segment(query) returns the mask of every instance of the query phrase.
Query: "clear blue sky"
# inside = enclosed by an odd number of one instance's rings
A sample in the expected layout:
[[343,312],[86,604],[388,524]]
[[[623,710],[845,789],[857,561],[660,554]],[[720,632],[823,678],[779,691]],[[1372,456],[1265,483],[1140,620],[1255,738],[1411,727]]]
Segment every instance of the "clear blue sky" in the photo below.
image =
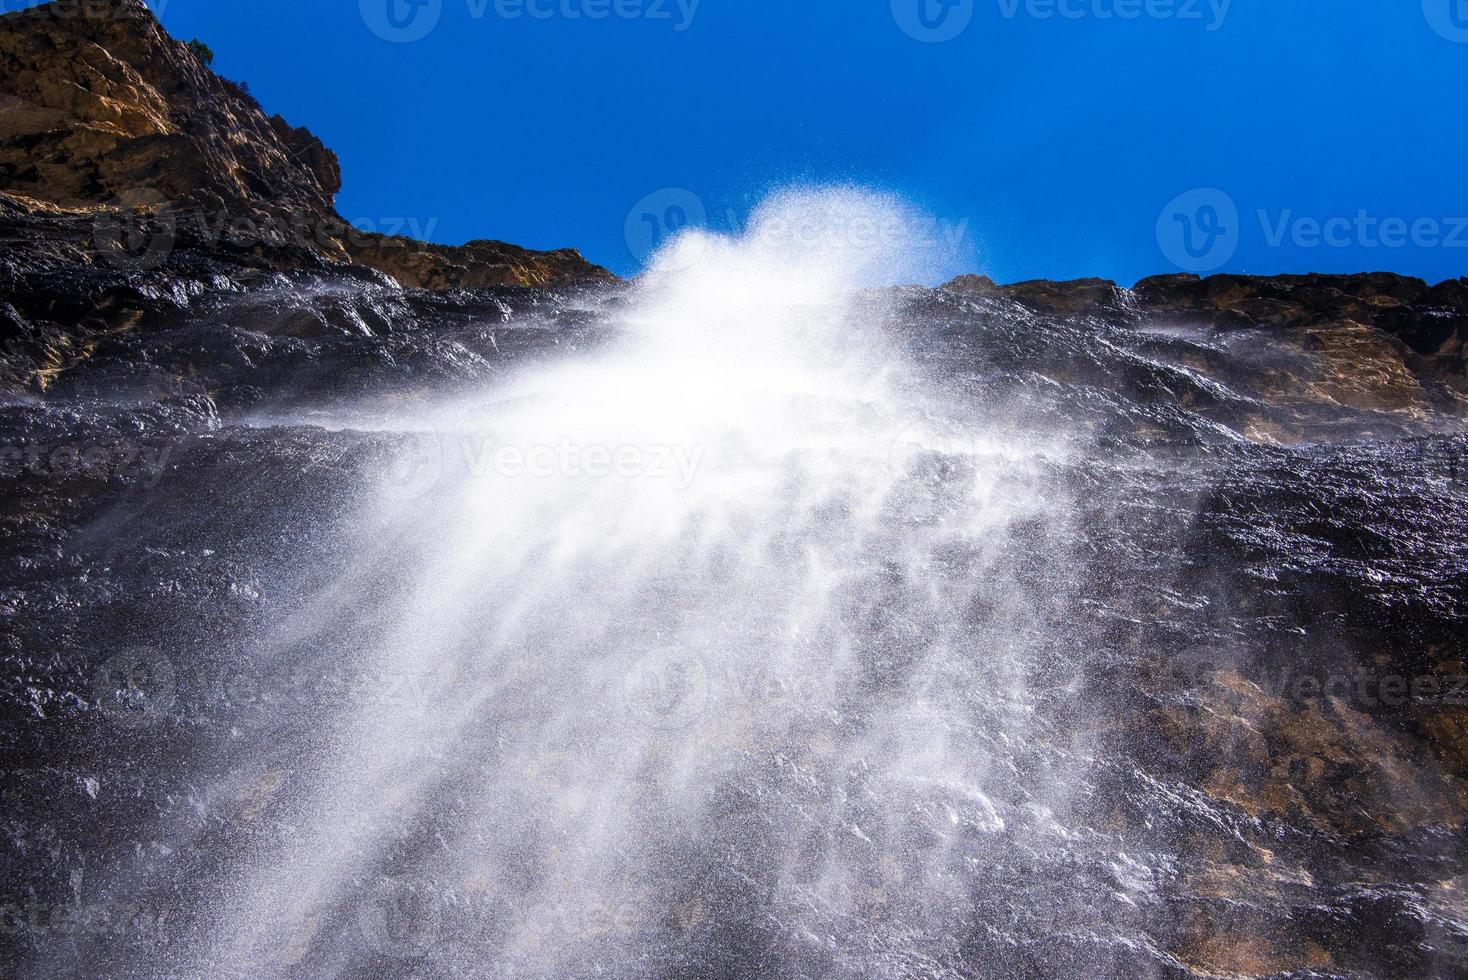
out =
[[[1468,231],[1451,220],[1468,215],[1468,0],[1233,0],[1165,0],[700,0],[690,21],[678,0],[455,0],[332,0],[152,0],[172,34],[209,43],[221,74],[246,81],[267,109],[309,128],[340,154],[345,179],[338,210],[352,219],[411,218],[443,243],[488,236],[540,248],[571,245],[622,274],[640,267],[625,231],[630,208],[646,195],[671,186],[694,191],[716,229],[748,211],[766,190],[795,181],[857,183],[897,192],[949,223],[967,222],[973,266],[1001,280],[1098,275],[1126,282],[1196,260],[1202,269],[1259,273],[1388,269],[1439,280],[1468,273]],[[1171,200],[1197,187],[1223,190],[1239,215],[1209,256],[1216,231],[1179,259],[1178,236],[1221,226],[1199,209],[1217,196],[1184,198],[1185,218],[1162,213]],[[1417,227],[1398,248],[1383,244],[1373,222],[1393,218]],[[422,40],[390,43],[389,2],[408,33],[433,26]],[[1300,219],[1337,220],[1330,245],[1319,243]],[[908,33],[937,37],[963,27],[951,41],[924,44]],[[552,16],[531,17],[524,2]]]

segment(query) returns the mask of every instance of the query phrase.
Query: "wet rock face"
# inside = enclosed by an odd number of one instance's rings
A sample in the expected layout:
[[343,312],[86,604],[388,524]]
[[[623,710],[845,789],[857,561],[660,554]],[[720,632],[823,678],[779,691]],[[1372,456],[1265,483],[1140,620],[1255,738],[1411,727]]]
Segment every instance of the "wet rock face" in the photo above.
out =
[[[1463,342],[1468,286],[1395,276],[1153,277],[1128,290],[1101,280],[998,285],[984,278],[863,294],[853,313],[902,343],[960,429],[1027,432],[1043,443],[1025,476],[970,445],[923,450],[884,500],[875,536],[900,543],[949,525],[979,473],[995,480],[994,498],[1054,499],[1065,506],[993,527],[981,542],[940,538],[931,581],[905,577],[898,545],[863,567],[853,604],[862,696],[773,737],[733,710],[710,752],[708,797],[665,805],[666,756],[626,774],[642,819],[668,832],[631,857],[652,900],[640,906],[558,907],[528,927],[524,911],[557,848],[558,778],[617,746],[557,743],[539,708],[569,679],[542,668],[538,648],[480,666],[495,628],[466,630],[462,657],[442,672],[384,673],[363,658],[405,611],[395,604],[441,558],[433,519],[459,499],[444,470],[470,433],[436,432],[423,406],[497,392],[528,368],[592,362],[636,332],[638,292],[570,253],[533,253],[491,241],[455,248],[353,236],[317,222],[306,237],[212,224],[217,206],[319,217],[336,186],[335,159],[307,134],[266,118],[159,30],[136,2],[94,21],[39,11],[0,19],[0,126],[0,245],[0,883],[1,964],[15,975],[471,976],[518,934],[526,961],[503,975],[724,976],[1456,976],[1468,971],[1468,445]],[[220,933],[221,908],[267,855],[290,850],[309,835],[323,771],[365,709],[424,743],[410,776],[430,786],[329,888],[294,882],[261,958],[196,969]],[[895,809],[866,749],[845,754],[937,641],[915,615],[933,586],[1000,581],[953,613],[964,637],[957,688],[973,701],[960,732],[987,767],[972,787],[929,781]],[[135,179],[171,200],[144,212],[106,251],[107,199]],[[834,905],[814,855],[846,855],[861,873]],[[446,875],[433,865],[510,839],[510,859]],[[751,678],[731,687],[759,704],[801,694],[789,678]],[[542,639],[550,645],[606,585],[589,581]],[[1022,647],[1024,684],[1008,685],[992,652]],[[838,529],[853,507],[838,495],[813,514]],[[464,715],[476,720],[440,745],[433,725]],[[374,524],[384,497],[417,519]],[[627,708],[586,698],[578,719]],[[791,507],[812,489],[792,464]],[[790,540],[819,546],[825,531],[799,526]],[[781,575],[800,549],[786,547],[768,573]],[[542,753],[512,755],[522,731]],[[652,584],[675,591],[683,567]]]
[[[1004,298],[1048,314],[1085,314],[1114,319],[1142,314],[1161,327],[1169,323],[1247,328],[1291,328],[1315,336],[1314,346],[1326,360],[1337,360],[1342,373],[1379,371],[1426,375],[1468,392],[1468,279],[1449,280],[1434,286],[1415,278],[1386,273],[1350,275],[1286,275],[1270,277],[1176,274],[1146,278],[1127,291],[1099,278],[1056,282],[1037,281],[1001,286],[984,276],[962,275],[943,288],[965,296]],[[1351,349],[1351,335],[1373,334],[1375,346],[1396,346],[1398,351]]]
[[[569,943],[619,976],[776,972],[839,976],[1247,976],[1309,972],[1383,977],[1456,975],[1464,970],[1464,817],[1468,810],[1468,449],[1464,396],[1363,311],[1366,285],[1232,282],[1233,305],[1285,294],[1304,312],[1285,321],[1186,319],[1202,285],[1187,281],[1164,313],[1089,285],[1069,299],[1064,283],[970,294],[958,289],[875,291],[865,302],[949,393],[954,413],[1069,435],[1033,481],[1009,489],[1071,500],[1066,521],[1006,526],[1026,560],[971,574],[1009,577],[1038,632],[1021,727],[996,703],[985,657],[974,655],[975,729],[994,758],[982,818],[945,844],[968,856],[937,927],[903,904],[911,883],[890,859],[950,832],[943,787],[902,826],[873,824],[882,791],[861,765],[829,757],[851,720],[817,718],[795,747],[746,750],[709,803],[716,827],[646,859],[661,913],[608,909],[546,924],[557,937],[515,975],[568,975],[550,951]],[[12,394],[0,411],[1,736],[10,811],[3,869],[18,970],[40,976],[112,963],[119,975],[149,976],[211,944],[219,889],[246,876],[250,855],[298,840],[330,739],[320,721],[364,703],[435,718],[475,698],[475,677],[385,677],[361,663],[361,650],[385,625],[377,601],[413,578],[426,544],[411,537],[363,541],[362,503],[383,484],[417,497],[424,514],[446,505],[419,433],[398,423],[429,401],[490,390],[527,366],[591,358],[626,334],[633,286],[413,292],[369,271],[317,263],[280,273],[225,253],[179,249],[165,270],[64,272],[65,240],[34,268],[10,267],[8,307],[72,340],[53,350],[42,333],[4,354]],[[434,757],[441,786],[393,831],[376,868],[302,914],[287,945],[240,975],[456,975],[518,927],[517,911],[477,878],[437,878],[415,863],[480,819],[457,790],[481,770],[506,771],[498,740],[534,714],[494,723]],[[820,920],[838,942],[812,938],[778,857],[791,827],[805,827],[808,847],[873,849],[851,913]],[[892,516],[902,528],[930,525],[978,465],[966,451],[919,458]],[[924,584],[891,579],[871,620],[872,687],[879,692],[928,641],[897,612]],[[345,580],[339,618],[281,647],[255,644]],[[1003,644],[1013,615],[979,605],[967,613],[974,636]],[[829,789],[843,798],[863,836],[808,817]],[[528,806],[544,773],[565,764],[552,754],[524,769]],[[1041,792],[1062,774],[1066,803]]]
[[[276,268],[296,268],[305,257],[358,264],[387,273],[404,286],[434,289],[472,288],[490,285],[561,285],[614,278],[570,249],[541,253],[494,241],[447,247],[354,229],[333,210],[342,177],[336,155],[308,131],[266,114],[245,87],[212,73],[186,45],[170,37],[141,0],[62,0],[0,17],[0,191],[9,196],[6,211],[33,213],[29,231],[12,220],[11,231],[23,238],[51,239],[55,208],[81,213],[100,229],[84,237],[93,262],[125,260],[154,267],[166,261],[174,237],[206,242],[211,250],[234,248]],[[123,254],[138,237],[152,237],[153,248]]]
[[161,326],[203,296],[279,285],[276,274],[317,276],[311,281],[448,291],[496,286],[570,287],[615,279],[571,249],[540,253],[493,240],[446,247],[355,229],[335,213],[332,202],[341,180],[336,156],[307,131],[266,116],[243,88],[210,72],[187,46],[169,37],[140,0],[83,0],[53,3],[0,17],[0,329],[0,385],[38,391],[118,334]]

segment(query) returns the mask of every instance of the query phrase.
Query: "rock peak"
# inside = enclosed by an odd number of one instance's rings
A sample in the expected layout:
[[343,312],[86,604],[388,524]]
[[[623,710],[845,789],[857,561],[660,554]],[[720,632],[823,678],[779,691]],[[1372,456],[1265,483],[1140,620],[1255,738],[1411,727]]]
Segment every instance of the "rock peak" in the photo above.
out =
[[[406,286],[444,288],[499,284],[539,285],[614,278],[573,252],[543,253],[497,243],[497,248],[441,246],[351,229],[333,208],[342,177],[337,156],[308,130],[265,112],[246,86],[215,74],[189,45],[172,38],[142,0],[60,0],[0,17],[0,190],[24,206],[40,203],[75,211],[148,205],[201,216],[209,227],[253,228],[261,252],[273,252],[293,242],[330,260],[355,262],[389,273]],[[309,233],[283,236],[280,229],[305,227]]]

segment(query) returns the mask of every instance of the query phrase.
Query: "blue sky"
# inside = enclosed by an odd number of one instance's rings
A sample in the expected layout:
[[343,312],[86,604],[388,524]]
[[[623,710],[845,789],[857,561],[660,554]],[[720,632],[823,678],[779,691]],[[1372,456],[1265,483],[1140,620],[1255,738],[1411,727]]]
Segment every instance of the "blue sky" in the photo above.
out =
[[[1124,281],[1180,268],[1258,273],[1387,269],[1438,280],[1467,273],[1468,203],[1468,0],[575,0],[151,0],[171,33],[209,43],[221,74],[246,81],[266,108],[312,130],[340,154],[345,178],[338,209],[348,218],[383,226],[397,218],[443,243],[488,236],[540,248],[572,245],[621,274],[637,271],[643,243],[628,240],[633,206],[667,188],[686,189],[716,230],[736,226],[767,190],[791,183],[857,183],[897,192],[962,233],[967,252],[931,279],[972,268],[1002,280],[1097,275]],[[682,218],[668,206],[666,191],[649,212]]]

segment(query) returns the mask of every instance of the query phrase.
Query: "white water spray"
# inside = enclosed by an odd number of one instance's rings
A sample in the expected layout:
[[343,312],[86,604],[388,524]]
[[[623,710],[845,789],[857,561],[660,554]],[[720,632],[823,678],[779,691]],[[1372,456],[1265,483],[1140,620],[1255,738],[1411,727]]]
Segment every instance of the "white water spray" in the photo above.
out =
[[1032,449],[1016,435],[980,431],[922,379],[883,322],[879,299],[853,290],[932,263],[932,256],[852,238],[853,226],[881,228],[902,205],[853,191],[784,194],[765,206],[740,240],[690,232],[670,245],[632,295],[625,338],[592,358],[533,367],[484,397],[424,408],[432,453],[391,476],[365,517],[355,574],[309,602],[275,639],[284,647],[349,630],[360,658],[404,692],[323,720],[323,749],[295,841],[253,856],[221,907],[217,943],[191,969],[281,975],[304,966],[332,975],[411,955],[467,975],[564,975],[596,968],[612,976],[653,975],[740,956],[775,973],[792,948],[824,949],[827,956],[929,956],[963,934],[968,868],[993,836],[1013,827],[1016,799],[1048,814],[1057,784],[1019,786],[1014,746],[1028,725],[1036,619],[1025,583],[1022,528],[1060,519],[1062,506],[1042,492]]

